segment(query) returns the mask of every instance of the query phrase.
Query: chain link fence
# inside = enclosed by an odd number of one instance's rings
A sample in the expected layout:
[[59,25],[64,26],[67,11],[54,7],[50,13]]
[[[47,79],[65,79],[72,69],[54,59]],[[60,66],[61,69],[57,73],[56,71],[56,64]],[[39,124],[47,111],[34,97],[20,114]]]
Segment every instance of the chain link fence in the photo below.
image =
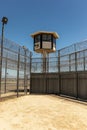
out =
[[30,78],[31,62],[31,58],[32,54],[28,49],[23,46],[23,47],[5,38],[4,37],[3,46],[3,57],[1,57],[1,36],[0,39],[0,63],[2,58],[2,65],[0,76],[1,74],[0,89],[0,95],[1,97],[9,95],[13,95],[13,94],[18,96],[22,94],[27,94],[28,91],[29,93],[30,85]]
[[[44,59],[43,60],[43,56],[40,54],[33,53],[33,56],[32,53],[28,49],[23,46],[23,47],[5,38],[4,37],[3,48],[3,55],[1,58],[1,42],[0,43],[0,63],[1,65],[1,60],[2,58],[2,64],[0,73],[1,77],[0,86],[0,97],[6,96],[11,94],[12,95],[16,95],[18,96],[23,95],[29,93],[30,87],[30,77],[31,73],[45,73],[43,74],[50,73],[55,73],[55,74],[63,72],[72,72],[87,71],[87,40],[72,45],[64,48],[53,53],[46,55],[48,56]],[[1,38],[0,36],[0,42],[1,40]]]
[[[44,72],[63,72],[78,71],[86,71],[87,69],[87,39],[86,41],[80,42],[77,43],[70,46],[64,48],[53,53],[49,54],[48,55],[46,58],[46,60],[43,59],[43,56],[42,58],[40,54],[39,57],[35,57],[35,54],[32,59],[32,63],[31,67],[32,65],[31,72],[34,73],[43,73],[44,71],[43,65],[44,66],[45,64],[46,69],[45,69],[46,71]],[[44,63],[45,62],[47,63]]]
[[[48,54],[46,58],[44,60],[41,56],[37,58],[34,58],[34,55],[32,59],[31,72],[31,82],[30,93],[37,94],[54,94],[67,97],[76,99],[78,100],[87,101],[87,40],[85,41],[74,44],[70,46],[57,51],[54,53]],[[45,70],[44,68],[45,66]]]

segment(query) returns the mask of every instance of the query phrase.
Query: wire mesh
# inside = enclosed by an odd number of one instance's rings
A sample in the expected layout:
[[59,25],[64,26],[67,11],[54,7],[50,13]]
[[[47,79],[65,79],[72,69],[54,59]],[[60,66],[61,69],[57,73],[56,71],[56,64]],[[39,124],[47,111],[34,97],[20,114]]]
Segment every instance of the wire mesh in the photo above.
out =
[[[32,54],[28,49],[21,46],[5,38],[4,37],[3,50],[3,57],[2,57],[1,56],[1,42],[0,43],[0,62],[2,58],[2,63],[1,80],[1,88],[0,90],[1,94],[4,94],[8,92],[13,92],[16,94],[21,94],[18,92],[22,92],[26,94],[30,88],[30,73],[47,73],[54,72],[52,73],[59,72],[80,71],[87,71],[87,40],[82,42],[77,43],[69,46],[69,47],[64,48],[53,53],[48,54],[46,58],[42,58],[44,57],[40,54],[34,53],[34,51],[32,56]],[[0,36],[0,42],[1,40],[1,38]]]
[[3,48],[3,57],[2,57],[1,56],[1,36],[0,39],[0,59],[2,58],[2,64],[1,75],[1,88],[0,93],[2,94],[6,94],[8,92],[16,94],[21,94],[17,92],[23,92],[24,95],[24,92],[28,90],[30,86],[30,71],[31,71],[30,67],[30,63],[31,53],[27,48],[23,48],[23,47],[5,38],[4,37]]
[[[45,65],[46,69],[46,72],[62,72],[77,71],[86,71],[87,69],[87,63],[86,65],[87,61],[87,40],[85,41],[84,41],[77,43],[74,44],[59,50],[53,53],[50,53],[48,58],[47,56],[46,59],[46,60],[43,59],[43,56],[39,55],[38,58],[34,57],[36,53],[34,55],[33,53],[32,64],[31,66],[32,66],[31,72],[34,73],[43,73],[44,71],[43,66]],[[44,61],[47,62],[45,63],[44,62]]]

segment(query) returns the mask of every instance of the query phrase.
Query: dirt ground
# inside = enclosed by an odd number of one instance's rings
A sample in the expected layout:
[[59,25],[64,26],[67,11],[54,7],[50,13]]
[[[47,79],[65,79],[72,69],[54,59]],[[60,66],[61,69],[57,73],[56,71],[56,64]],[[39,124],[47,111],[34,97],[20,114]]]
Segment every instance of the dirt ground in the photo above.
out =
[[0,102],[0,130],[87,130],[87,104],[81,104],[81,102],[65,99],[65,98],[52,95],[28,95],[22,97],[11,99]]

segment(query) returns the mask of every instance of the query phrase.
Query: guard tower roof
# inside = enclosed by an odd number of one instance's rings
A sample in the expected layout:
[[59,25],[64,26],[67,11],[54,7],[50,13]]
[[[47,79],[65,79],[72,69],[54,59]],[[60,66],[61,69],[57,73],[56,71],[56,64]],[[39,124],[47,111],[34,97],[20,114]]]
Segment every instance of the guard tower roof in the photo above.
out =
[[41,34],[52,34],[57,40],[59,37],[59,35],[55,32],[51,32],[43,31],[39,31],[37,32],[36,32],[32,34],[31,35],[32,38],[34,38],[34,36]]

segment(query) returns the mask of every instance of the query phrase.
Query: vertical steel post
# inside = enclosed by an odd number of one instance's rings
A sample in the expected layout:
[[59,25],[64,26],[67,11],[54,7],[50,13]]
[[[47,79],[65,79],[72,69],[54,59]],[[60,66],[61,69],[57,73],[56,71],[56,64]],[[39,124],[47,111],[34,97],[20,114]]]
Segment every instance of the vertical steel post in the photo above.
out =
[[77,55],[76,48],[76,44],[74,44],[75,56],[75,70],[77,73]]
[[60,74],[60,50],[58,50],[58,71]]
[[71,70],[71,54],[69,54],[69,73]]
[[46,69],[48,73],[49,71],[49,53],[47,53],[46,64],[46,68],[48,69]]
[[30,92],[28,93],[31,93],[31,84],[32,86],[31,81],[31,76],[32,64],[32,52],[30,52]]
[[30,73],[31,75],[32,63],[32,52],[30,52]]
[[59,80],[59,93],[56,94],[60,95],[61,93],[61,74],[60,73],[61,69],[59,68],[61,68],[60,61],[60,50],[58,50],[58,68]]
[[1,45],[1,49],[0,62],[0,97],[1,95],[1,88],[2,76],[2,65],[3,53],[3,46],[4,34],[4,23],[2,21],[2,34]]
[[83,51],[84,55],[83,59],[84,67],[84,72],[85,70],[85,51]]
[[78,98],[78,79],[77,66],[77,54],[76,50],[77,52],[76,45],[77,44],[74,44],[75,56],[75,66],[76,78],[76,98]]
[[26,48],[24,48],[24,90],[25,94],[27,94],[27,90],[26,79]]
[[17,98],[19,95],[19,72],[20,60],[20,48],[19,48],[18,52],[18,56],[17,69]]
[[7,17],[3,17],[2,20],[2,33],[1,46],[1,52],[0,57],[1,55],[0,60],[0,98],[1,96],[1,88],[2,76],[2,66],[3,54],[3,46],[4,34],[4,24],[7,24],[8,20],[8,18]]
[[46,73],[46,56],[47,54],[45,50],[43,50],[43,73]]
[[75,70],[77,73],[77,52],[75,52]]
[[5,88],[4,92],[6,93],[6,89],[7,77],[7,59],[8,55],[7,54],[5,61],[6,59],[5,64]]

